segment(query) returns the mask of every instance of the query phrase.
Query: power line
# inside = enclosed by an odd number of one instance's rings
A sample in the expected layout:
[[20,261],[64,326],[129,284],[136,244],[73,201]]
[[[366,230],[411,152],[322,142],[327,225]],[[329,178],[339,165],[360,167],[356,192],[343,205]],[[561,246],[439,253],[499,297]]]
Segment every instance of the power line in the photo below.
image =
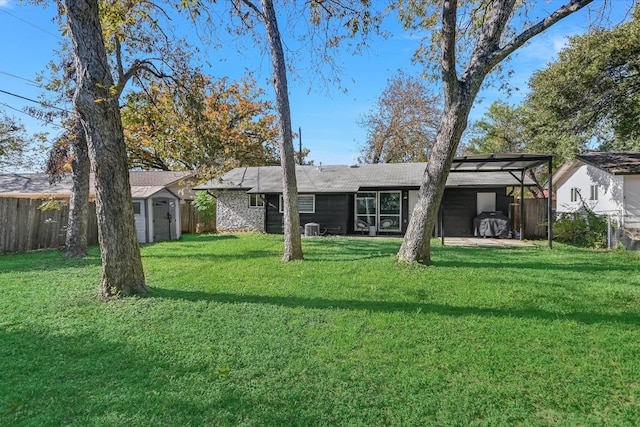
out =
[[26,115],[31,117],[35,119],[44,121],[46,124],[56,128],[64,130],[65,128],[64,127],[52,122],[53,121],[48,121],[36,116],[29,113],[25,111],[21,110],[3,102],[0,102],[0,105],[2,105],[12,110]]
[[60,40],[63,40],[59,35],[52,33],[47,30],[40,27],[24,19],[10,13],[4,9],[0,7],[0,11],[18,20],[39,30],[56,38]]
[[36,86],[41,87],[41,84],[38,83],[32,80],[16,75],[0,70],[0,74],[6,75],[11,77],[25,81],[31,83]]
[[38,104],[46,108],[51,108],[59,110],[65,112],[70,113],[70,111],[56,106],[47,104],[43,102],[36,100],[23,96],[10,92],[0,89],[0,93],[4,93],[24,100]]

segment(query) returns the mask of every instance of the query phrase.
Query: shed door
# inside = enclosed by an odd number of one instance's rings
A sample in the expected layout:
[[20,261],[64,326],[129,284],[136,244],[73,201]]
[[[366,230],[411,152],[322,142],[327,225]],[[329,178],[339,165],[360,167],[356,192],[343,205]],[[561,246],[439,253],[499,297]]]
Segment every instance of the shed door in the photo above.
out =
[[479,215],[483,212],[492,212],[496,211],[496,192],[477,192],[477,215]]
[[172,199],[166,198],[153,198],[153,217],[154,225],[153,230],[154,234],[153,238],[154,242],[171,240],[175,238],[175,203]]

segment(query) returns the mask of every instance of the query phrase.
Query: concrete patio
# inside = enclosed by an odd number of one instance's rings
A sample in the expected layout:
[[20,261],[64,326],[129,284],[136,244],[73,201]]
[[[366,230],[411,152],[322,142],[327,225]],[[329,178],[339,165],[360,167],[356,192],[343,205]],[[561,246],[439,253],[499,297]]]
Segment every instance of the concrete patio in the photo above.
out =
[[514,239],[485,238],[467,237],[444,237],[444,246],[460,246],[473,247],[506,248],[513,248],[536,247],[534,243],[530,241]]

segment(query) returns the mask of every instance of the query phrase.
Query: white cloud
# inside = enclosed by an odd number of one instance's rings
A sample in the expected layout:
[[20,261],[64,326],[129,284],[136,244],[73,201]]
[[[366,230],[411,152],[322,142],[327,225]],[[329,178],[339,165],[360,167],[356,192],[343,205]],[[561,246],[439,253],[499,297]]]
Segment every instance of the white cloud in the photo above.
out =
[[9,6],[10,4],[10,0],[0,0],[0,8]]

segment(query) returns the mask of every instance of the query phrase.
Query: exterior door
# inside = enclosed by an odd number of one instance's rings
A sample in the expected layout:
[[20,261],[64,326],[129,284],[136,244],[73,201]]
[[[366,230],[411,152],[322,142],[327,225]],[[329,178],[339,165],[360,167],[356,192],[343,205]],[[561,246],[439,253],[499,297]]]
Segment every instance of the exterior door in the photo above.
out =
[[175,201],[169,198],[153,198],[153,238],[154,242],[161,241],[165,241],[175,239],[176,236],[175,231]]
[[357,193],[355,207],[355,230],[368,231],[370,227],[374,227],[376,231],[383,232],[401,232],[402,208],[402,193],[399,191],[381,191],[379,192],[365,192]]
[[492,212],[496,211],[496,192],[477,192],[477,215],[479,215],[483,212]]

